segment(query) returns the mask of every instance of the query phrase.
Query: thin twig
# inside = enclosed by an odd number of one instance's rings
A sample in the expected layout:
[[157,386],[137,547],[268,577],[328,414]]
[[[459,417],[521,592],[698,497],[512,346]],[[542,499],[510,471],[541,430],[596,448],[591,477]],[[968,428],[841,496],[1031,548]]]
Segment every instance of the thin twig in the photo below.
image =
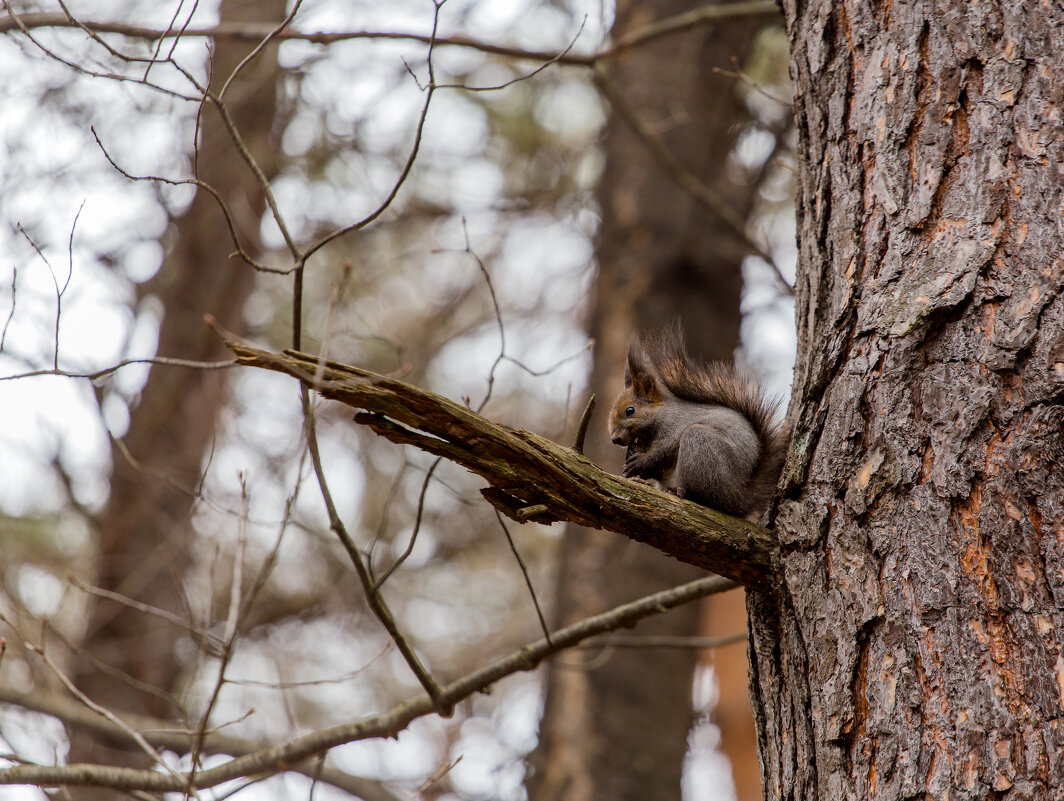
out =
[[69,652],[98,672],[114,679],[127,687],[157,699],[163,703],[169,708],[177,710],[181,708],[179,700],[169,693],[148,682],[139,679],[101,660],[79,643],[74,642],[67,634],[53,624],[51,620],[45,619],[42,624],[43,629],[47,631],[50,636],[60,641]]
[[538,377],[552,373],[563,365],[580,357],[594,346],[594,340],[590,341],[577,352],[561,358],[543,370],[536,370],[506,353],[506,336],[500,307],[491,275],[483,259],[471,244],[466,219],[463,215],[462,221],[465,245],[461,250],[440,249],[434,252],[462,253],[470,256],[475,262],[484,279],[489,295],[500,338],[499,352],[489,369],[486,393],[474,411],[481,413],[492,395],[496,370],[501,362],[509,362],[531,376]]
[[390,514],[391,507],[401,485],[403,475],[410,463],[404,458],[392,481],[382,506],[381,515],[375,534],[367,553],[367,566],[373,573],[373,552],[384,536]]
[[271,186],[269,180],[248,148],[225,103],[208,91],[207,97],[218,112],[227,132],[237,151],[249,168],[262,191],[274,221],[280,231],[288,249],[297,265],[306,258],[296,244],[281,213]]
[[112,601],[144,614],[156,617],[184,629],[196,639],[206,644],[209,648],[211,653],[220,654],[223,647],[224,641],[205,628],[196,624],[185,618],[167,610],[141,602],[120,593],[85,584],[76,576],[72,576],[69,580],[72,585],[86,594]]
[[362,229],[373,222],[389,208],[410,174],[420,149],[425,124],[430,106],[436,87],[433,57],[441,7],[446,0],[434,0],[434,15],[432,33],[428,41],[427,65],[429,76],[425,100],[416,124],[414,140],[405,163],[389,193],[372,212],[357,222],[338,229],[320,238],[297,257],[293,280],[292,315],[292,342],[295,349],[301,348],[302,336],[302,319],[304,272],[307,259],[327,244],[353,231]]
[[464,84],[442,84],[437,88],[446,89],[459,89],[471,92],[486,92],[502,90],[510,86],[534,77],[551,66],[563,61],[575,45],[587,22],[587,16],[585,15],[576,33],[565,48],[556,55],[546,60],[534,69],[498,84],[483,86],[471,86]]
[[147,73],[155,59],[129,55],[120,51],[113,47],[88,25],[77,19],[70,11],[63,0],[56,0],[69,21],[107,51],[112,57],[128,63],[137,63],[148,61],[143,82],[147,83]]
[[[25,644],[26,648],[38,656],[51,670],[71,695],[91,710],[122,730],[156,764],[173,778],[183,782],[184,777],[178,772],[137,732],[128,726],[111,711],[95,703],[76,687],[72,681],[41,645],[35,644],[18,631],[18,629],[0,612],[0,622],[4,622],[16,632]],[[186,789],[184,784],[181,789]]]
[[692,29],[733,19],[763,16],[782,17],[779,5],[773,0],[749,0],[745,2],[717,3],[704,5],[648,24],[620,37],[609,47],[597,54],[597,59],[607,59],[635,46],[642,45],[664,36],[684,32]]
[[[172,59],[174,53],[183,33],[189,26],[199,4],[199,0],[194,0],[193,5],[186,17],[181,29],[173,38],[168,57]],[[167,37],[158,37],[152,59],[145,67],[144,79],[147,80],[150,70],[158,58],[164,42]],[[166,29],[166,35],[171,33],[184,5],[184,0],[180,0],[175,9]]]
[[429,82],[425,88],[426,96],[415,128],[414,139],[404,166],[388,194],[373,211],[358,221],[327,234],[308,247],[305,253],[306,259],[329,243],[353,231],[362,229],[373,222],[387,210],[408,178],[420,150],[425,124],[433,96],[437,88],[433,56],[436,45],[440,11],[443,4],[442,0],[434,0],[435,10],[432,32],[428,39],[427,67],[429,72]]
[[[290,274],[296,267],[276,268],[260,263],[251,256],[240,243],[234,218],[228,204],[217,190],[210,184],[196,177],[185,179],[175,179],[154,175],[134,175],[122,168],[111,156],[100,139],[94,127],[90,126],[90,130],[102,153],[112,167],[124,177],[133,181],[146,181],[173,186],[189,185],[208,192],[217,203],[225,219],[227,227],[236,249],[234,253],[255,269],[262,272],[284,275]],[[194,162],[198,165],[198,146],[194,152]],[[197,114],[197,125],[196,138],[198,139],[199,114]],[[199,168],[195,167],[194,172]]]
[[[72,256],[71,254],[70,270],[61,289],[55,270],[41,248],[20,223],[16,223],[16,229],[26,240],[35,251],[48,269],[55,289],[56,298],[55,317],[53,336],[53,370],[58,370],[59,346],[59,333],[61,314],[62,297],[69,286],[72,275]],[[75,217],[75,226],[84,204],[84,200]],[[70,234],[72,245],[73,227]]]
[[392,651],[394,644],[389,641],[381,651],[361,667],[338,676],[316,679],[267,681],[263,680],[227,678],[227,683],[242,686],[259,687],[273,689],[292,689],[304,687],[314,687],[341,684],[348,682],[361,676]]
[[[197,103],[194,121],[192,157],[192,174],[195,180],[200,180],[200,148],[199,144],[202,140],[202,131],[204,111],[207,100],[207,88],[214,82],[215,49],[208,45],[207,50],[206,68],[207,72],[205,83],[200,92],[200,97]],[[227,222],[235,239],[235,227],[227,216]]]
[[[43,44],[34,37],[21,15],[16,15],[9,2],[5,2],[4,7],[8,14],[9,21],[6,25],[0,20],[0,34],[17,28],[44,54],[78,73],[93,77],[104,78],[121,82],[137,83],[169,97],[189,101],[196,101],[197,97],[182,94],[177,91],[143,79],[112,72],[100,72],[89,69],[77,63],[64,58]],[[81,27],[81,24],[71,23],[60,15],[55,15],[55,19],[61,21],[45,27]],[[135,57],[127,57],[131,61],[137,61]],[[176,67],[176,62],[168,62]],[[37,15],[26,15],[31,18]]]
[[243,573],[247,548],[247,522],[250,503],[246,483],[246,477],[241,474],[240,481],[243,507],[237,534],[237,548],[233,558],[233,571],[230,583],[230,601],[223,634],[223,647],[219,660],[217,678],[213,685],[211,694],[202,712],[193,742],[190,758],[189,785],[193,786],[209,724],[210,717],[217,704],[222,689],[226,683],[226,672],[235,650],[236,641],[241,628],[242,619],[241,612],[242,607],[241,596],[243,589]]
[[528,571],[526,564],[521,556],[500,512],[496,508],[495,513],[498,522],[504,533],[505,537],[522,573],[532,601],[545,639],[548,645],[553,647],[553,641],[544,615]]
[[419,493],[413,528],[406,547],[391,566],[378,578],[374,580],[373,591],[378,592],[382,586],[389,578],[407,559],[413,551],[422,523],[427,489],[434,473],[442,461],[442,457],[437,457],[427,470]]
[[[279,562],[279,554],[291,521],[293,507],[302,488],[305,463],[309,452],[303,447],[295,472],[295,483],[286,500],[282,517],[277,526],[278,530],[274,544],[264,560],[250,588],[245,596],[243,607],[240,611],[240,620],[246,620],[250,613],[252,606]],[[251,522],[249,513],[246,521]]]
[[234,366],[236,362],[232,360],[213,362],[206,362],[166,357],[146,357],[126,359],[108,367],[92,372],[81,372],[51,368],[29,371],[22,373],[0,376],[0,381],[23,379],[41,376],[55,376],[68,378],[87,379],[91,381],[97,381],[114,373],[124,367],[136,364],[146,364],[182,367],[201,370],[227,369]]
[[296,0],[288,16],[265,36],[252,50],[233,70],[223,85],[217,96],[219,101],[223,101],[228,89],[241,71],[262,52],[265,47],[290,25],[302,5],[303,0]]
[[13,269],[11,288],[11,308],[3,328],[2,333],[0,333],[0,353],[3,352],[7,334],[16,309],[16,286],[18,274],[17,264]]
[[74,266],[73,251],[73,241],[77,223],[87,201],[83,199],[71,225],[68,241],[68,274],[62,288],[56,287],[56,316],[54,334],[53,368],[58,370],[59,344],[59,334],[62,298],[71,284]]
[[464,252],[469,254],[475,261],[483,277],[488,290],[495,318],[500,340],[498,353],[489,370],[485,395],[475,410],[479,413],[483,410],[491,397],[495,379],[495,372],[498,366],[506,357],[506,336],[500,308],[491,276],[483,260],[471,246],[466,219],[463,215],[462,221],[465,244]]
[[778,97],[766,90],[763,86],[737,67],[734,71],[730,71],[714,66],[711,70],[716,74],[738,80],[745,84],[757,93],[774,102],[783,106],[788,109],[793,109],[793,102],[789,100]]

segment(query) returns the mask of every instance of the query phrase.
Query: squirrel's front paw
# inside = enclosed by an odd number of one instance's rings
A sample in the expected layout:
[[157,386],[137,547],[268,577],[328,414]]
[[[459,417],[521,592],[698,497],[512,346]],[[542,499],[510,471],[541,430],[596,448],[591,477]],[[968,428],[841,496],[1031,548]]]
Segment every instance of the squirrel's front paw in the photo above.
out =
[[646,460],[641,454],[628,457],[624,464],[622,475],[631,478],[635,478],[645,472],[646,464]]

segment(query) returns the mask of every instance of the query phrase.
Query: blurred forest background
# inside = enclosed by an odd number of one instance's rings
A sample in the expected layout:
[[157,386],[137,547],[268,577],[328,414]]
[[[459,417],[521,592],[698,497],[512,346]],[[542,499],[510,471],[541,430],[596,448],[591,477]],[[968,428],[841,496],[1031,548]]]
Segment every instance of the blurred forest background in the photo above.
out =
[[[0,17],[0,409],[0,635],[0,763],[148,765],[144,752],[85,717],[83,697],[132,721],[166,721],[255,743],[279,743],[301,733],[389,710],[421,688],[371,609],[329,522],[308,453],[299,388],[285,377],[229,368],[217,326],[272,349],[292,347],[389,374],[466,403],[492,419],[570,443],[590,391],[599,396],[587,454],[617,472],[623,455],[605,436],[605,410],[619,387],[628,335],[679,317],[697,354],[746,363],[785,398],[793,357],[793,150],[786,36],[772,2],[707,5],[671,0],[609,4],[561,0],[342,2],[338,1],[9,3]],[[459,704],[452,717],[421,716],[395,738],[363,740],[332,749],[323,765],[221,785],[200,797],[424,799],[759,799],[746,678],[743,592],[738,589],[587,644]],[[438,680],[454,680],[542,635],[542,620],[559,627],[701,574],[613,534],[503,523],[479,496],[480,480],[453,465],[379,439],[352,423],[346,409],[320,403],[315,414],[324,470],[340,514],[378,580],[399,626]],[[0,798],[41,798],[42,790],[0,788]],[[69,790],[74,798],[113,798],[113,791]],[[201,759],[208,767],[234,751],[221,746]],[[217,103],[201,101],[208,81]]]

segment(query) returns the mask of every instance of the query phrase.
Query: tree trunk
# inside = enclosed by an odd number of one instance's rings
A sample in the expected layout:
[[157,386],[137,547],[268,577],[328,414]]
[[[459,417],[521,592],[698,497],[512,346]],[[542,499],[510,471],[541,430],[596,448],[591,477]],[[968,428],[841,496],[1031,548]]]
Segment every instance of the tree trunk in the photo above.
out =
[[800,156],[798,324],[799,338],[792,411],[795,433],[776,525],[784,553],[777,597],[751,596],[756,713],[766,789],[770,799],[1059,798],[1064,782],[1064,656],[1060,649],[1064,619],[1064,260],[1064,181],[1064,71],[1064,13],[1058,3],[794,3],[784,3],[791,44]]
[[[190,515],[194,500],[189,491],[198,485],[224,398],[228,372],[154,367],[131,415],[130,427],[122,442],[137,464],[115,447],[108,505],[94,523],[98,534],[97,581],[100,587],[179,614],[185,609],[181,589],[192,546]],[[234,249],[229,231],[214,199],[201,190],[185,215],[174,222],[174,244],[157,276],[145,287],[164,307],[158,346],[159,354],[206,361],[226,359],[227,353],[218,336],[204,325],[203,315],[212,312],[228,330],[243,330],[243,305],[254,278],[254,270],[228,255]],[[178,712],[169,699],[185,666],[177,659],[172,647],[185,631],[163,620],[108,601],[93,601],[82,649],[92,658],[78,660],[76,683],[89,697],[106,708],[169,718]],[[245,163],[238,157],[214,109],[207,104],[203,114],[198,176],[216,189],[237,214],[244,242],[256,247],[260,218],[265,202]],[[270,49],[249,66],[226,96],[233,117],[266,174],[274,174],[271,138],[276,110],[276,49]],[[70,761],[141,766],[146,756],[123,745],[112,747],[93,734],[73,731]],[[224,41],[216,43],[212,86],[216,90],[253,45]],[[278,2],[234,13],[232,1],[222,5],[222,18],[282,18],[285,4]],[[80,797],[98,797],[86,789]]]
[[[598,248],[599,275],[590,331],[597,344],[592,389],[600,401],[586,451],[595,462],[619,473],[623,450],[607,442],[605,419],[614,396],[620,391],[627,340],[634,331],[662,325],[678,317],[687,323],[690,349],[704,358],[730,360],[739,340],[741,264],[746,248],[729,229],[660,170],[627,122],[614,114],[605,137],[606,166],[599,192],[603,215]],[[681,775],[692,718],[691,689],[698,653],[693,650],[644,651],[621,649],[552,665],[530,798],[631,801],[679,799]],[[756,189],[730,181],[723,166],[747,115],[731,80],[713,73],[712,67],[732,69],[732,57],[743,58],[763,21],[746,20],[630,50],[612,66],[610,78],[677,160],[722,196],[741,217],[751,209]],[[696,578],[701,572],[637,544],[619,542],[615,535],[569,527],[564,540],[557,607],[558,624],[568,623],[636,597]],[[693,7],[688,0],[619,3],[614,36]],[[692,636],[699,634],[699,608],[692,604],[640,626],[640,633]]]

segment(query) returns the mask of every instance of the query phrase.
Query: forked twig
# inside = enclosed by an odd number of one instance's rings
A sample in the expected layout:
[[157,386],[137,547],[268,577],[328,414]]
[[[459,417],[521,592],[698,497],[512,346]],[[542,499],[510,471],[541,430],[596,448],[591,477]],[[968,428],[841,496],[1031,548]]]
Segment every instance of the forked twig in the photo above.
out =
[[430,674],[400,629],[382,595],[375,586],[362,555],[344,525],[335,506],[324,472],[316,432],[316,420],[308,389],[304,386],[301,390],[306,436],[314,471],[317,478],[331,528],[340,540],[358,577],[370,608],[389,634],[412,671],[433,702],[435,709],[442,714],[450,714],[451,708],[443,701],[440,687]]

